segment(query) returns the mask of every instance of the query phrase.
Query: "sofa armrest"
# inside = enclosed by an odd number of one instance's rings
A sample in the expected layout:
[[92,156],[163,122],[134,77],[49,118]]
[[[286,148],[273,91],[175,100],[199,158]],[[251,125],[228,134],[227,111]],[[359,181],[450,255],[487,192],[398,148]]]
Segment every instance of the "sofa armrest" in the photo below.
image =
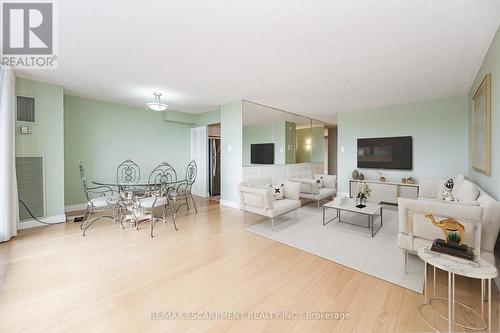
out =
[[285,193],[285,197],[286,199],[299,200],[300,190],[300,188],[301,184],[297,182],[284,182]]
[[422,223],[432,223],[423,216],[428,214],[432,214],[437,217],[448,218],[453,218],[464,225],[470,231],[475,230],[474,240],[475,254],[480,255],[483,209],[481,206],[471,206],[455,205],[435,200],[416,200],[412,199],[398,198],[399,214],[399,233],[407,234],[410,238],[417,237],[422,237],[431,241],[436,237],[430,236],[429,231]]
[[401,213],[405,214],[409,211],[418,212],[427,214],[431,213],[438,216],[445,216],[445,217],[458,219],[469,222],[477,223],[481,223],[483,214],[483,208],[479,206],[471,206],[455,204],[451,204],[439,201],[427,200],[418,200],[402,198],[398,198],[399,211],[400,215],[400,221],[402,218]]
[[305,193],[319,194],[319,190],[315,180],[314,179],[304,178],[297,178],[293,177],[289,179],[292,182],[300,183],[300,192]]
[[272,209],[272,200],[270,191],[268,189],[260,188],[245,186],[240,186],[239,190],[240,192],[240,197],[242,208],[246,205],[267,209]]

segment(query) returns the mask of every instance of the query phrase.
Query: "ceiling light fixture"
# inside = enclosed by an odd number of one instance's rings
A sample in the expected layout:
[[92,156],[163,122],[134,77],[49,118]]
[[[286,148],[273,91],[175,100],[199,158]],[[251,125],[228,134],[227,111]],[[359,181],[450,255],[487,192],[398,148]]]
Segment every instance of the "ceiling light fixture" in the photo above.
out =
[[158,111],[156,112],[165,111],[168,107],[168,105],[167,104],[162,102],[161,99],[161,93],[154,93],[155,97],[154,96],[154,101],[146,104],[149,109],[153,111]]

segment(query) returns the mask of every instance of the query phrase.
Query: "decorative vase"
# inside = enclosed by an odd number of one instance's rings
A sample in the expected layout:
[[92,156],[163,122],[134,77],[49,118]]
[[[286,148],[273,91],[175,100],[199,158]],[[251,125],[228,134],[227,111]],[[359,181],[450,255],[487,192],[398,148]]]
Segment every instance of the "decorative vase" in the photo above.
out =
[[359,175],[359,179],[358,177],[359,180],[364,180],[364,176],[361,172]]
[[352,179],[354,180],[358,180],[359,178],[359,174],[358,170],[354,170],[352,173]]

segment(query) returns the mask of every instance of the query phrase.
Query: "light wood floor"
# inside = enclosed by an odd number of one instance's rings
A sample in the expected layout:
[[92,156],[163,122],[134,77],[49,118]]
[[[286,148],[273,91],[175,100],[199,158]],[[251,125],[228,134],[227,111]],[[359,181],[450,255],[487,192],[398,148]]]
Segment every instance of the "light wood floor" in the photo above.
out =
[[[417,316],[417,306],[423,302],[423,296],[419,294],[299,250],[245,231],[240,211],[219,206],[216,202],[198,198],[200,213],[196,216],[192,210],[187,216],[181,208],[178,220],[179,231],[175,232],[172,225],[158,223],[155,239],[149,238],[149,225],[145,224],[139,231],[129,228],[123,230],[107,221],[96,222],[83,240],[77,224],[70,222],[60,225],[22,231],[15,240],[0,244],[0,332],[50,332],[61,331],[102,332],[145,332],[222,331],[375,332],[406,332],[431,331]],[[346,312],[349,320],[151,320],[152,313],[170,311],[199,313],[203,311],[256,312],[253,316],[263,316],[265,312],[286,312],[290,315],[308,312]],[[479,307],[479,284],[471,280],[459,278],[457,282],[457,298]],[[494,288],[494,330],[498,331],[498,296]],[[438,293],[446,294],[445,273],[439,272]],[[457,313],[468,321],[469,313]]]

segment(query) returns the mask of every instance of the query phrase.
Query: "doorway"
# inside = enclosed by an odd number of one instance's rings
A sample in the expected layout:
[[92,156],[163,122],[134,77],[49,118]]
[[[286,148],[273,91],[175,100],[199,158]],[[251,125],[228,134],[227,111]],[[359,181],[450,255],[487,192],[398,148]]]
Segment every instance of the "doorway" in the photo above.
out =
[[208,176],[209,184],[209,195],[210,199],[220,201],[221,183],[220,175],[221,167],[221,127],[219,122],[218,124],[208,125],[208,146],[209,178]]

